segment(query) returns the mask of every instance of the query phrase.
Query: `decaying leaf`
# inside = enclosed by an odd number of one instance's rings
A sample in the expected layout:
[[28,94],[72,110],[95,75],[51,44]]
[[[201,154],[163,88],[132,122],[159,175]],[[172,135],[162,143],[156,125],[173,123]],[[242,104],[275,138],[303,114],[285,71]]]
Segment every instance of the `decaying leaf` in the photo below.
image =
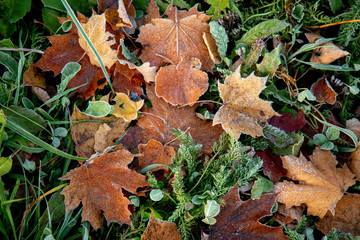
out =
[[223,100],[223,105],[215,115],[213,123],[215,125],[221,123],[224,130],[233,134],[235,138],[239,138],[241,133],[249,134],[253,137],[259,136],[263,136],[262,126],[257,122],[265,122],[270,117],[277,114],[271,107],[271,102],[260,99],[259,95],[265,87],[267,77],[258,77],[252,74],[246,78],[242,78],[240,75],[240,66],[233,74],[227,77],[224,84],[219,84],[220,95]]
[[130,92],[133,92],[139,95],[143,93],[141,86],[144,82],[143,78],[140,74],[139,75],[135,69],[131,69],[128,65],[121,64],[117,61],[115,64],[115,69],[112,76],[113,80],[112,83],[113,87],[116,92],[121,92],[126,94]]
[[354,237],[360,235],[360,194],[352,194],[350,195],[346,195],[340,200],[336,206],[335,211],[335,216],[329,213],[327,213],[323,219],[316,223],[317,228],[321,230],[325,235],[329,232],[334,228],[343,231],[343,232],[352,234]]
[[30,64],[29,69],[24,73],[23,80],[24,81],[23,85],[26,86],[32,86],[39,87],[45,89],[46,89],[46,85],[45,81],[46,81],[45,77],[40,73],[37,71],[33,64]]
[[[350,54],[349,52],[341,50],[341,49],[331,42],[327,42],[327,43],[322,44],[320,48],[313,50],[313,54],[310,60],[310,62],[318,63],[323,64],[329,64],[340,58]],[[317,34],[311,33],[305,33],[305,35],[309,41],[310,43],[314,43],[319,39],[324,38]]]
[[[94,15],[90,18],[88,22],[81,25],[91,41],[98,52],[105,66],[109,68],[116,62],[117,56],[117,51],[111,48],[111,45],[115,44],[115,36],[105,30],[106,22],[105,14],[100,15]],[[89,57],[91,64],[100,67],[100,65],[95,55],[85,40],[83,36],[79,32],[79,43],[81,47],[82,47]]]
[[[203,146],[202,150],[207,153],[211,153],[213,142],[218,140],[223,131],[221,127],[217,126],[212,127],[212,122],[202,120],[197,117],[195,111],[196,105],[189,107],[175,107],[160,98],[156,97],[154,87],[148,85],[147,90],[148,96],[152,103],[152,107],[144,111],[140,119],[138,120],[137,127],[133,127],[124,137],[121,142],[126,148],[136,147],[141,143],[145,144],[153,139],[165,144],[169,142],[175,138],[173,134],[169,131],[172,129],[180,129],[185,132],[189,127],[189,131],[196,144],[202,144]],[[177,140],[168,144],[176,149],[179,145],[179,141]]]
[[334,104],[336,102],[336,98],[338,94],[334,91],[329,83],[325,77],[320,78],[317,82],[313,83],[310,89],[310,90],[314,96],[315,96],[317,101],[322,102],[326,102],[330,104]]
[[[150,165],[154,164],[158,164],[171,165],[172,163],[172,159],[175,155],[176,153],[173,147],[169,146],[165,146],[159,142],[155,140],[151,140],[145,145],[146,144],[141,144],[137,147],[139,148],[139,153],[143,155],[139,157],[139,170],[140,170]],[[152,170],[152,171],[156,171],[160,169],[167,169],[166,165],[163,167],[158,167]]]
[[[51,99],[50,98],[49,94],[45,90],[40,87],[31,86],[31,91],[44,103]],[[47,103],[46,105],[49,107],[53,106],[52,105],[52,103]]]
[[274,116],[269,119],[268,122],[271,125],[285,131],[289,133],[293,132],[297,132],[299,131],[306,125],[307,121],[305,120],[305,116],[303,111],[298,111],[296,117],[295,117],[290,113],[284,113],[279,116]]
[[358,181],[359,179],[360,181],[360,142],[358,142],[358,146],[356,150],[355,151],[351,153],[350,158],[350,162],[349,160],[348,165],[352,173],[354,173]]
[[157,96],[161,97],[171,104],[176,105],[183,105],[188,104],[193,105],[199,98],[207,89],[208,83],[208,78],[206,73],[198,69],[201,64],[199,60],[195,58],[194,59],[181,61],[178,65],[170,65],[165,67],[161,67],[156,76],[156,83],[155,88]]
[[279,193],[278,201],[286,204],[286,207],[298,206],[304,202],[308,207],[308,214],[318,216],[321,218],[325,215],[328,210],[334,215],[336,203],[340,200],[347,188],[355,183],[354,176],[347,166],[340,168],[336,168],[337,162],[331,152],[323,150],[322,151],[318,146],[314,151],[310,162],[301,154],[299,158],[292,156],[288,156],[282,157],[283,165],[288,172],[287,176],[294,180],[299,181],[299,184],[287,181],[280,183],[275,186],[275,192]]
[[[72,137],[75,143],[76,149],[78,156],[88,158],[95,153],[94,146],[95,148],[95,134],[100,135],[99,128],[102,124],[106,123],[107,126],[111,128],[111,131],[107,131],[107,134],[101,133],[105,137],[106,135],[106,143],[102,142],[98,150],[106,145],[106,147],[113,145],[117,138],[118,138],[124,133],[130,122],[126,122],[124,118],[118,118],[114,116],[97,118],[81,113],[79,109],[74,105],[74,111],[71,117],[71,120],[73,124],[72,129]],[[104,139],[100,140],[104,142]]]
[[108,146],[109,148],[108,141],[108,135],[111,130],[112,130],[110,126],[105,123],[101,124],[98,129],[95,133],[94,138],[95,143],[94,144],[94,149],[96,153],[100,153],[104,151]]
[[355,133],[359,140],[360,138],[360,123],[359,119],[355,118],[353,118],[351,119],[346,121],[346,128],[350,130]]
[[169,62],[177,65],[186,58],[188,59],[192,57],[198,58],[202,64],[202,69],[206,71],[212,71],[214,64],[209,55],[208,49],[202,37],[204,33],[210,33],[210,28],[207,22],[210,17],[196,10],[197,5],[192,8],[188,11],[180,11],[175,7],[169,6],[165,13],[169,17],[165,19],[159,18],[152,19],[150,23],[140,27],[140,34],[137,41],[143,44],[144,48],[140,59],[144,62],[150,62],[152,66],[160,67],[164,63]]
[[81,166],[67,173],[61,180],[70,180],[70,185],[66,186],[61,193],[65,196],[66,213],[76,208],[82,202],[83,207],[82,214],[82,221],[89,221],[95,229],[101,228],[103,221],[101,211],[103,211],[108,222],[116,222],[130,224],[130,217],[131,213],[127,207],[132,203],[123,195],[123,189],[132,193],[136,193],[138,187],[145,187],[149,185],[145,176],[139,174],[133,170],[129,169],[127,165],[132,162],[133,158],[132,154],[126,150],[122,150],[104,154],[90,162],[86,162]]
[[135,69],[141,73],[143,75],[145,82],[149,83],[154,82],[155,82],[156,71],[156,67],[151,67],[149,62],[146,62],[141,65],[142,66],[137,66],[134,64],[128,61],[119,59],[120,60],[118,60],[120,64],[126,65],[131,69]]
[[267,150],[260,151],[256,151],[255,156],[259,157],[263,162],[263,166],[262,167],[265,175],[268,176],[273,183],[277,183],[280,179],[282,177],[286,176],[286,171],[283,167],[282,161],[280,157],[280,156],[273,154],[271,150],[269,149],[265,149]]
[[131,100],[129,96],[123,93],[116,93],[116,96],[111,100],[115,101],[115,104],[113,105],[112,106],[114,110],[113,114],[117,117],[121,117],[125,118],[126,121],[131,121],[137,118],[137,111],[143,106],[144,102],[144,100],[135,101]]
[[220,213],[216,218],[217,221],[213,228],[210,229],[209,240],[216,240],[221,239],[234,240],[243,239],[247,240],[258,239],[288,239],[282,232],[282,227],[269,227],[258,222],[259,219],[267,215],[270,215],[270,211],[275,202],[276,196],[275,194],[263,194],[261,198],[256,200],[249,200],[244,202],[239,198],[238,187],[236,184],[223,198],[227,204],[223,207],[222,206]]
[[159,220],[155,218],[153,213],[152,213],[146,229],[144,233],[141,238],[141,240],[182,240],[181,235],[177,229],[176,224],[174,223]]

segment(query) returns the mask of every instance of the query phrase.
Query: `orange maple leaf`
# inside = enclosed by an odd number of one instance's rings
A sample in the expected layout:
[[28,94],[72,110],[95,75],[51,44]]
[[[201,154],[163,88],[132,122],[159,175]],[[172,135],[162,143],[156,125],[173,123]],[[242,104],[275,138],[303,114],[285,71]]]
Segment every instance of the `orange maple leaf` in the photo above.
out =
[[201,12],[196,11],[197,5],[192,8],[188,11],[180,11],[170,5],[164,14],[169,16],[165,19],[161,18],[152,19],[150,23],[140,27],[140,34],[137,41],[143,44],[144,48],[140,59],[144,62],[149,62],[154,66],[160,67],[163,63],[168,62],[176,64],[185,59],[189,59],[192,57],[198,58],[202,64],[202,69],[206,71],[212,71],[214,64],[210,57],[208,49],[203,39],[203,33],[210,33],[210,28],[207,22],[210,17]]
[[143,235],[142,234],[141,240],[180,240],[182,239],[181,235],[177,229],[176,225],[175,223],[163,221],[156,219],[152,213],[146,229]]
[[[139,165],[138,169],[140,170],[146,167],[154,164],[158,164],[171,165],[172,163],[172,159],[175,155],[176,153],[173,147],[169,146],[165,146],[159,142],[155,140],[151,140],[146,144],[141,144],[138,146],[140,155],[142,156],[139,156]],[[161,169],[169,169],[165,166],[161,166],[156,168],[150,171],[155,171]]]
[[282,158],[284,168],[288,170],[287,176],[299,182],[299,184],[287,181],[280,183],[275,186],[275,192],[279,193],[278,201],[286,204],[286,208],[290,208],[292,206],[298,206],[304,203],[308,206],[308,215],[316,215],[322,218],[328,210],[334,215],[335,213],[335,207],[337,203],[342,197],[347,188],[353,185],[355,182],[354,176],[346,165],[342,168],[336,168],[337,162],[331,152],[323,150],[321,150],[318,146],[314,151],[310,162],[301,154],[299,158],[292,156],[286,156]]
[[139,174],[133,170],[129,169],[127,165],[132,162],[133,158],[132,154],[126,150],[122,150],[110,153],[105,153],[92,161],[85,162],[82,166],[67,173],[61,180],[70,180],[70,185],[66,186],[61,193],[65,196],[66,213],[76,208],[82,202],[83,207],[82,216],[82,221],[89,221],[95,229],[101,228],[103,223],[103,219],[100,212],[103,211],[108,222],[116,222],[130,224],[130,217],[131,213],[127,207],[132,203],[123,195],[123,189],[132,193],[136,193],[137,188],[149,186],[145,176]]
[[199,98],[207,89],[208,85],[208,78],[206,73],[196,68],[201,65],[200,60],[194,58],[189,61],[183,61],[176,65],[170,65],[165,67],[161,67],[156,76],[155,85],[156,94],[164,99],[168,102],[174,105],[183,105],[188,104],[193,105]]

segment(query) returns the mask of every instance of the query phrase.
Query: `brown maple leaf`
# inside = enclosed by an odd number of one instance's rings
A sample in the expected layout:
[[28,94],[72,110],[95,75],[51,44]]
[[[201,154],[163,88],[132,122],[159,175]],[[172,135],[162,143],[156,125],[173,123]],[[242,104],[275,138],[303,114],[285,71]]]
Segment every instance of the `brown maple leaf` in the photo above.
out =
[[152,19],[158,18],[162,18],[161,17],[159,13],[159,9],[155,1],[153,0],[151,0],[148,5],[147,10],[147,14],[144,18],[144,22],[143,23],[144,25],[150,23]]
[[151,216],[146,229],[144,233],[141,238],[141,240],[182,240],[181,235],[177,229],[176,224],[174,223],[159,220],[154,217],[153,213],[151,213]]
[[350,233],[354,236],[360,235],[360,194],[353,194],[351,195],[345,195],[337,204],[335,210],[335,216],[334,216],[328,212],[323,219],[316,223],[317,228],[321,230],[325,235],[327,234],[334,228],[338,229],[346,233]]
[[242,78],[240,74],[240,66],[234,73],[226,78],[224,84],[218,83],[220,95],[223,100],[223,105],[214,116],[213,125],[221,124],[225,131],[233,134],[236,139],[243,133],[251,135],[252,137],[263,136],[263,128],[258,122],[265,122],[270,117],[277,114],[271,107],[271,102],[260,99],[259,95],[265,87],[267,77],[256,77],[253,73],[246,78]]
[[242,201],[239,196],[238,187],[236,184],[223,198],[227,204],[223,207],[222,206],[220,213],[216,218],[216,223],[210,231],[209,240],[216,240],[220,239],[235,240],[242,239],[247,240],[274,239],[288,239],[282,232],[282,227],[271,227],[261,224],[258,220],[263,217],[270,214],[270,211],[275,202],[277,196],[274,194],[263,194],[260,199],[254,200]]
[[335,213],[335,207],[337,203],[341,198],[346,190],[355,183],[354,176],[346,165],[342,168],[336,168],[337,162],[331,152],[323,150],[322,151],[318,146],[314,151],[310,162],[301,154],[299,158],[292,156],[288,156],[282,157],[283,165],[288,172],[287,176],[294,180],[299,181],[299,184],[287,181],[277,184],[274,189],[279,195],[278,201],[286,204],[286,207],[298,206],[304,202],[308,207],[308,214],[318,216],[321,218],[325,215],[328,210],[334,215]]
[[322,102],[326,102],[330,104],[334,104],[336,102],[336,98],[338,94],[335,92],[331,86],[328,81],[325,77],[320,78],[317,82],[313,83],[310,89],[310,90],[316,98],[317,101]]
[[[81,113],[79,109],[74,104],[74,111],[71,117],[71,120],[73,124],[72,129],[72,137],[76,145],[76,151],[79,156],[88,158],[95,153],[95,149],[100,152],[109,146],[112,146],[116,140],[118,138],[123,134],[130,123],[126,121],[122,118],[118,118],[114,116],[108,117],[102,117],[98,118],[94,117]],[[109,128],[112,129],[105,133],[104,131]],[[102,126],[103,131],[99,131],[99,128]],[[95,142],[100,142],[101,140],[101,144],[97,143]]]
[[164,62],[169,62],[176,65],[186,58],[189,59],[192,57],[198,58],[202,64],[202,69],[206,71],[212,71],[214,64],[210,57],[207,47],[202,37],[204,33],[210,33],[210,28],[207,22],[210,17],[201,12],[201,13],[196,10],[197,6],[195,6],[188,11],[180,11],[170,5],[164,14],[169,17],[165,19],[159,18],[152,19],[150,23],[140,27],[140,34],[137,41],[143,44],[144,49],[140,58],[143,62],[149,62],[154,66],[160,67]]
[[137,188],[149,186],[145,176],[139,174],[133,170],[129,169],[127,165],[132,162],[133,158],[132,154],[126,150],[122,150],[110,153],[105,153],[92,161],[88,161],[78,168],[70,171],[63,177],[59,179],[64,180],[70,180],[70,185],[66,186],[61,193],[65,196],[66,213],[76,208],[82,202],[83,207],[82,214],[82,221],[89,221],[96,230],[102,226],[103,219],[100,212],[103,211],[108,222],[116,222],[130,224],[130,217],[131,213],[127,207],[132,203],[123,195],[123,189],[132,193],[136,193]]
[[[121,142],[125,147],[130,149],[132,146],[134,151],[136,146],[141,143],[147,144],[146,143],[153,139],[165,144],[166,144],[175,138],[173,134],[169,131],[172,129],[180,129],[185,132],[189,127],[189,131],[194,140],[195,144],[202,144],[204,152],[211,153],[212,151],[213,142],[218,140],[223,131],[221,127],[217,126],[212,127],[212,122],[202,120],[197,117],[195,111],[196,105],[189,107],[175,107],[155,95],[153,86],[147,85],[147,90],[148,96],[152,103],[152,107],[144,111],[136,126],[131,129],[124,137]],[[171,142],[169,145],[175,148],[179,147],[179,141],[177,140]]]
[[[172,163],[172,159],[175,155],[176,153],[173,147],[169,146],[165,146],[159,142],[155,140],[151,140],[145,145],[146,144],[141,144],[138,146],[139,150],[139,152],[142,156],[139,157],[139,165],[138,169],[140,170],[146,167],[154,164],[158,164],[171,165]],[[160,169],[169,169],[165,166],[161,166],[151,170],[152,171],[156,171]]]
[[176,105],[183,105],[188,104],[193,105],[199,98],[207,89],[208,85],[208,78],[206,73],[198,69],[201,64],[199,60],[195,58],[190,60],[182,61],[177,65],[170,65],[165,67],[161,67],[156,76],[156,82],[155,89],[157,96],[161,97],[171,104]]
[[35,65],[31,63],[28,70],[24,73],[23,80],[23,86],[32,86],[39,87],[45,89],[46,89],[46,78],[40,73],[37,70],[34,66]]
[[138,93],[136,94],[141,95],[143,92],[141,86],[144,81],[142,77],[138,75],[135,69],[130,69],[127,65],[121,64],[117,61],[115,65],[115,70],[114,70],[112,79],[113,79],[112,83],[113,87],[116,92],[121,92],[127,94],[130,92]]

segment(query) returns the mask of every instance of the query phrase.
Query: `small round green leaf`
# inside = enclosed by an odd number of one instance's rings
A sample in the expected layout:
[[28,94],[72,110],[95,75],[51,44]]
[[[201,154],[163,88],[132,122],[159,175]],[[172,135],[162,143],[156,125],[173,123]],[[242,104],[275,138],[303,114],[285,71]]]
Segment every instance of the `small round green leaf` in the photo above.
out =
[[214,200],[207,200],[207,202],[204,207],[204,213],[206,218],[210,217],[214,217],[218,215],[220,211],[220,205]]
[[164,197],[163,192],[159,189],[155,189],[151,191],[150,194],[150,198],[154,201],[159,201]]
[[36,165],[34,161],[30,161],[27,159],[26,158],[23,164],[23,166],[26,170],[31,172],[35,170],[36,169]]
[[207,217],[201,220],[203,221],[203,222],[209,225],[214,225],[216,223],[216,219],[211,217]]
[[59,127],[57,128],[56,128],[54,132],[54,136],[62,137],[66,137],[68,133],[67,129],[63,127]]
[[340,131],[338,129],[331,127],[329,128],[328,128],[326,132],[326,137],[327,135],[328,140],[332,141],[338,139],[340,135]]
[[0,157],[0,177],[8,173],[10,170],[12,166],[12,158],[10,157]]
[[56,148],[58,148],[60,145],[60,139],[57,137],[51,137],[52,141],[52,145]]
[[91,101],[90,100],[89,105],[85,111],[83,113],[90,116],[95,117],[102,117],[106,116],[111,113],[112,109],[111,105],[108,103],[104,101]]
[[140,205],[140,199],[136,196],[130,196],[129,199],[133,204],[135,207],[139,207]]
[[71,31],[70,30],[72,27],[72,21],[70,20],[66,21],[61,25],[62,30],[65,32]]
[[329,141],[328,140],[327,137],[323,134],[317,134],[313,136],[313,139],[315,144],[320,146],[325,143]]
[[35,108],[34,105],[28,98],[24,97],[22,99],[22,103],[25,108],[29,109],[33,109]]
[[193,204],[197,205],[201,205],[202,201],[202,200],[199,195],[194,195],[196,196],[193,196],[192,200],[191,200]]
[[320,146],[321,149],[326,150],[332,150],[333,149],[335,145],[331,142],[327,141],[329,142],[326,142]]

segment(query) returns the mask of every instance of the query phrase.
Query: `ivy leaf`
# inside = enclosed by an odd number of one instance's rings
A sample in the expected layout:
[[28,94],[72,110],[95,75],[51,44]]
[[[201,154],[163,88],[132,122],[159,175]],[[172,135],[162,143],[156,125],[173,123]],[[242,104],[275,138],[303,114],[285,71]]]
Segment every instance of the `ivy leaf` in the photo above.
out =
[[210,27],[210,32],[214,38],[216,42],[216,44],[218,48],[218,52],[222,60],[226,57],[227,48],[229,40],[224,27],[219,24],[218,23],[217,21],[213,21],[209,23]]
[[261,38],[265,38],[272,34],[276,33],[280,31],[281,31],[290,25],[290,24],[286,22],[281,20],[273,19],[274,20],[270,20],[263,22],[259,23],[259,24],[252,28],[246,33],[244,34],[240,40],[236,42],[236,46],[240,43],[244,43],[248,45],[252,43],[256,40]]

